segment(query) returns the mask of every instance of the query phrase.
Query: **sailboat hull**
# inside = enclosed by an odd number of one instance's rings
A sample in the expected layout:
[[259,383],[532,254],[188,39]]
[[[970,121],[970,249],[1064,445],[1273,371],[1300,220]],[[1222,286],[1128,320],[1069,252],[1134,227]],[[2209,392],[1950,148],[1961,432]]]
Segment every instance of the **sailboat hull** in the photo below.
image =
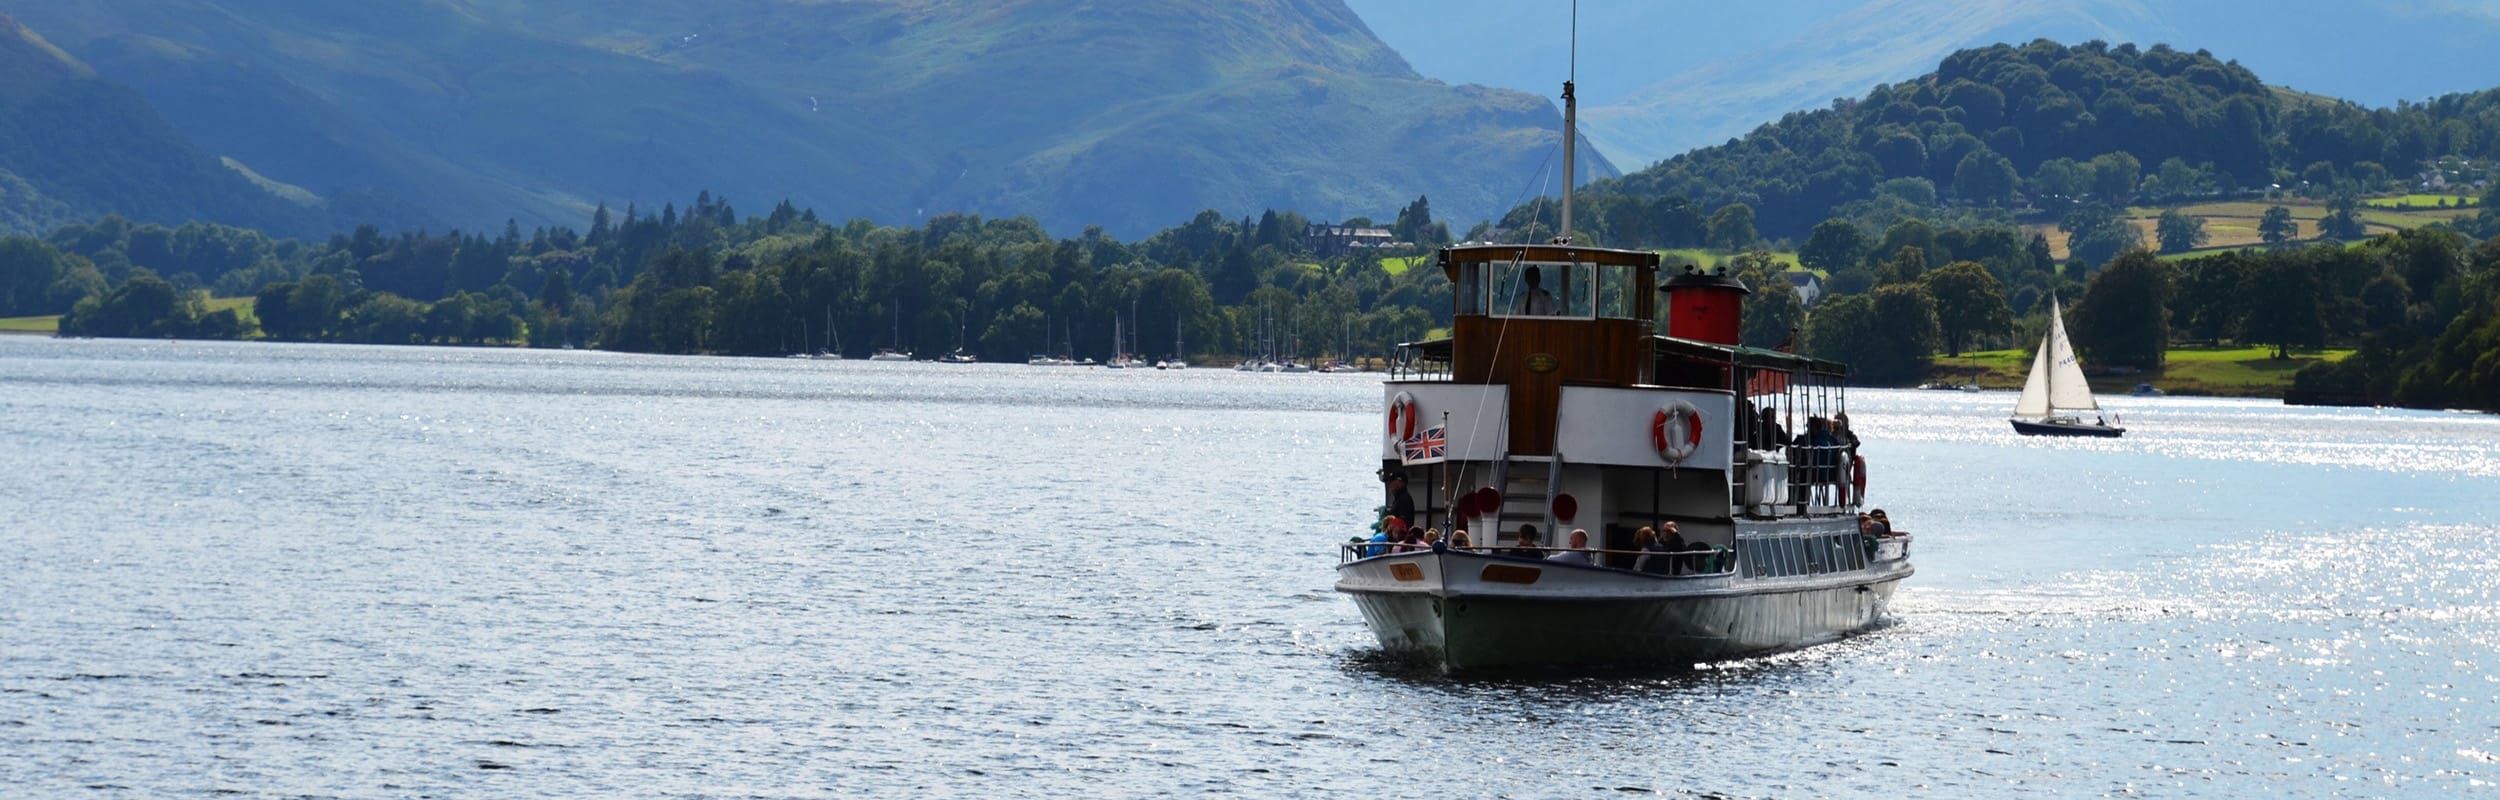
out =
[[2010,421],[2017,434],[2029,436],[2075,436],[2113,438],[2121,436],[2125,432],[2124,428],[2098,424],[2029,421],[2017,419]]

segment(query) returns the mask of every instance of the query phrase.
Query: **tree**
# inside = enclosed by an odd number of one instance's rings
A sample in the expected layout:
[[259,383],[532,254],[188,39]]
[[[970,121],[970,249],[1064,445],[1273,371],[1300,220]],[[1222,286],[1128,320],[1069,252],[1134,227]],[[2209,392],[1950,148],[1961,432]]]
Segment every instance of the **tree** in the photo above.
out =
[[1755,212],[1751,206],[1740,202],[1724,206],[1710,216],[1707,225],[1709,241],[1713,247],[1731,251],[1744,249],[1760,238],[1755,228]]
[[1878,286],[1919,282],[1927,270],[1926,251],[1916,246],[1905,245],[1880,264],[1875,271],[1875,281]]
[[2269,207],[2262,215],[2258,228],[2262,240],[2269,245],[2282,245],[2297,236],[2297,226],[2291,213],[2287,208],[2278,205]]
[[2089,203],[2076,206],[2061,219],[2060,228],[2069,235],[2068,251],[2074,259],[2088,265],[2104,264],[2126,250],[2141,246],[2141,232],[2120,214],[2116,208],[2102,203]]
[[1992,206],[2001,204],[2013,195],[2019,183],[2019,176],[2009,159],[1983,147],[1964,156],[1957,165],[1954,174],[1954,188],[1963,200]]
[[1970,261],[1958,261],[1926,274],[1922,282],[1935,303],[1938,326],[1948,355],[1958,357],[1969,337],[1993,334],[2011,328],[2012,314],[2003,296],[2001,284],[1982,264]]
[[34,315],[62,311],[66,306],[52,306],[48,290],[67,270],[68,262],[61,252],[41,240],[25,237],[0,237],[0,316]]
[[2106,153],[2093,159],[2089,165],[2092,192],[2100,203],[2115,205],[2124,203],[2133,196],[2142,171],[2141,162],[2132,155],[2122,151]]
[[2163,211],[2156,225],[2156,236],[2162,252],[2169,253],[2187,252],[2203,245],[2209,240],[2204,221],[2200,218],[2191,217],[2174,208]]
[[1809,268],[1832,271],[1854,267],[1864,258],[1868,246],[1866,234],[1853,223],[1845,219],[1832,218],[1817,224],[1798,253],[1798,261]]
[[2245,301],[2245,312],[2241,320],[2242,334],[2248,340],[2273,345],[2275,359],[2287,359],[2293,347],[2315,347],[2323,344],[2326,328],[2318,271],[2310,260],[2299,255],[2286,253],[2267,258],[2247,274],[2242,290]]
[[2169,336],[2168,304],[2176,283],[2172,267],[2141,249],[2127,252],[2093,274],[2080,301],[2073,307],[2073,340],[2089,362],[2101,365],[2157,369],[2163,364]]
[[1743,279],[1754,290],[1744,298],[1741,341],[1750,347],[1773,348],[1785,343],[1793,346],[1792,334],[1805,321],[1806,313],[1796,288],[1783,274],[1768,274],[1754,273],[1754,278]]
[[2355,240],[2367,236],[2366,228],[2358,215],[2358,200],[2352,193],[2338,193],[2329,203],[2330,211],[2318,224],[2322,236],[2342,240]]

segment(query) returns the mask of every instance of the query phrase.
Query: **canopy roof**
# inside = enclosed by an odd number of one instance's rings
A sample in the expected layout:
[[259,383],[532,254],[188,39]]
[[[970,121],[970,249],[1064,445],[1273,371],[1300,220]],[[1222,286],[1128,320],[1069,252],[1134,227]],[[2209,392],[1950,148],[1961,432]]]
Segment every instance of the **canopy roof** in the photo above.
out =
[[[1847,375],[1847,366],[1839,362],[1809,357],[1790,352],[1742,346],[1730,346],[1666,336],[1653,336],[1652,340],[1658,351],[1695,358],[1754,366],[1807,371],[1838,376]],[[1430,360],[1448,361],[1453,355],[1453,339],[1441,338],[1404,343],[1399,346]]]
[[1448,279],[1457,280],[1457,264],[1467,262],[1521,261],[1526,262],[1571,262],[1625,266],[1658,266],[1662,257],[1657,253],[1649,251],[1543,244],[1463,244],[1442,248],[1439,252],[1439,263]]

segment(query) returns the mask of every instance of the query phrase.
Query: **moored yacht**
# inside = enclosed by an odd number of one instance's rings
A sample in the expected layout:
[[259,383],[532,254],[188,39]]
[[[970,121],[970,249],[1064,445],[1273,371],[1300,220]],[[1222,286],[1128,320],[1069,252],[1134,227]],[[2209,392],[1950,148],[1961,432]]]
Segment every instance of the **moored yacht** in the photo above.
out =
[[[1352,598],[1384,650],[1454,669],[1638,664],[1686,665],[1814,645],[1872,626],[1884,614],[1897,584],[1912,575],[1908,536],[1865,525],[1858,514],[1867,474],[1846,424],[1845,365],[1738,344],[1744,286],[1734,278],[1689,270],[1660,286],[1658,253],[1571,245],[1571,189],[1567,181],[1555,244],[1466,244],[1440,249],[1437,264],[1454,288],[1450,336],[1399,345],[1385,386],[1380,474],[1399,476],[1391,491],[1420,491],[1387,507],[1414,509],[1413,526],[1468,533],[1466,545],[1359,542],[1341,548],[1336,589]],[[1564,173],[1572,175],[1573,93],[1565,83]],[[1677,532],[1666,547],[1636,547],[1641,529]],[[1656,333],[1659,292],[1666,293],[1668,335]]]

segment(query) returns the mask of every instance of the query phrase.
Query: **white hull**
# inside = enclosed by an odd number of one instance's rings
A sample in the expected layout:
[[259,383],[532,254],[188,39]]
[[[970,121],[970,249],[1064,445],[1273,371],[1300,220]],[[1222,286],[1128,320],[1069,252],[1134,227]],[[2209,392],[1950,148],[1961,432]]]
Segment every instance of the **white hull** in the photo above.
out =
[[[1467,553],[1423,552],[1390,555],[1342,564],[1338,589],[1351,595],[1385,651],[1434,662],[1452,670],[1547,665],[1685,665],[1776,652],[1829,642],[1874,625],[1885,612],[1896,584],[1915,572],[1901,552],[1889,551],[1868,569],[1776,579],[1749,579],[1728,575],[1663,577]],[[1520,584],[1521,570],[1537,570],[1531,583]],[[1484,578],[1508,570],[1507,581]]]

